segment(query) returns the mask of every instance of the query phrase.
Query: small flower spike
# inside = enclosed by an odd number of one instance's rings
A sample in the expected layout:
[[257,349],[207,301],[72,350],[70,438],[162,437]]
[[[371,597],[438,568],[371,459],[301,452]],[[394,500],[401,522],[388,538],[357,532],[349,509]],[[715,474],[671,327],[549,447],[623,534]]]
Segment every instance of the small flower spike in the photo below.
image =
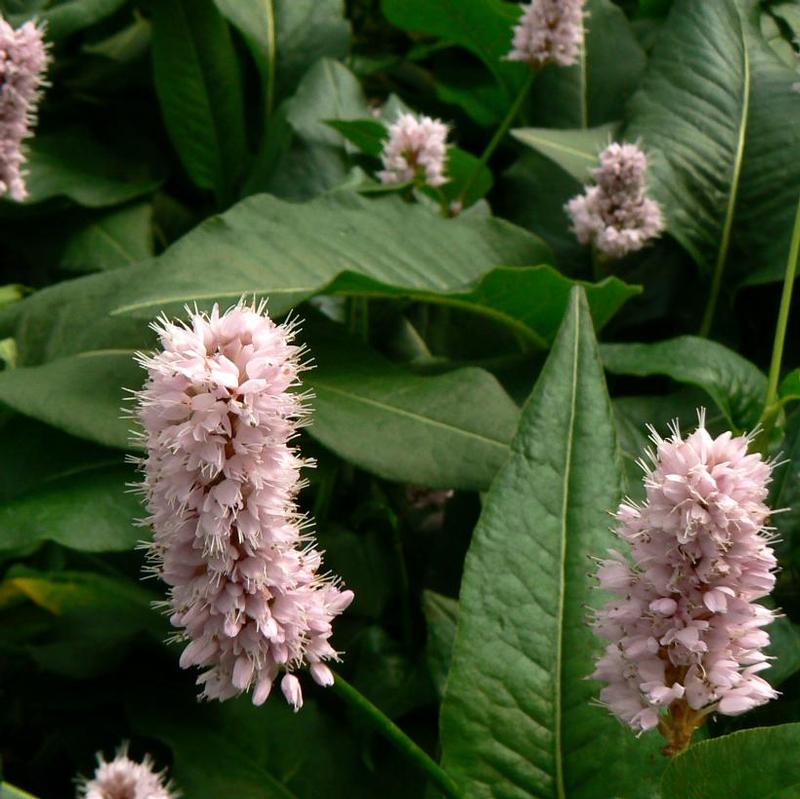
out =
[[36,122],[36,112],[49,59],[44,39],[44,30],[33,22],[27,22],[15,31],[4,19],[0,18],[0,196],[7,194],[16,201],[21,201],[28,197],[22,168],[25,158],[22,149],[22,142],[31,136]]
[[585,192],[571,199],[565,207],[572,220],[573,229],[581,244],[592,244],[602,253],[614,260],[641,248],[661,233],[664,226],[660,205],[646,196],[646,183],[647,157],[637,144],[613,143],[600,153],[600,166],[593,171],[597,184],[585,187]]
[[354,595],[321,571],[322,559],[307,530],[309,523],[298,510],[295,497],[302,486],[300,468],[309,465],[290,444],[308,418],[307,394],[299,394],[302,348],[294,344],[295,323],[276,324],[267,316],[265,304],[248,306],[242,302],[221,314],[216,306],[209,316],[195,311],[186,325],[161,318],[152,325],[160,337],[162,351],[136,356],[149,375],[138,397],[137,416],[145,431],[144,490],[155,538],[149,550],[154,570],[170,587],[167,605],[178,640],[189,642],[180,658],[181,667],[201,666],[202,698],[226,699],[252,689],[252,703],[262,705],[281,672],[283,694],[296,711],[303,705],[302,689],[293,672],[307,664],[316,683],[329,686],[333,676],[324,661],[339,659],[329,642],[333,619],[349,605]]
[[166,782],[165,772],[155,772],[153,760],[147,754],[140,764],[127,756],[127,746],[123,745],[113,760],[106,762],[101,754],[97,754],[98,764],[92,779],[79,778],[77,794],[79,799],[177,799],[178,794],[172,786]]
[[710,711],[734,716],[775,698],[776,692],[758,673],[770,665],[763,651],[770,639],[763,628],[772,621],[775,613],[757,602],[773,590],[776,564],[767,523],[770,511],[765,502],[773,466],[756,453],[748,453],[749,438],[726,432],[713,439],[706,429],[701,411],[697,430],[684,439],[675,424],[671,438],[664,440],[651,430],[655,451],[648,453],[653,465],[643,464],[646,501],[640,506],[625,500],[617,510],[617,537],[629,547],[632,559],[613,549],[599,563],[597,574],[600,588],[614,595],[596,614],[593,625],[598,635],[609,642],[592,677],[607,683],[600,693],[601,703],[637,733],[657,728],[668,738],[666,753],[673,754],[687,746],[693,731]]
[[389,127],[389,137],[384,143],[381,157],[384,169],[377,174],[381,182],[388,185],[402,184],[418,180],[427,186],[438,187],[447,182],[445,174],[447,155],[447,143],[448,127],[442,122],[427,116],[417,117],[410,113],[400,114],[396,121]]
[[534,0],[522,6],[523,11],[518,24],[513,29],[512,48],[505,60],[525,62],[537,69],[551,63],[561,66],[573,66],[579,61],[583,38],[584,0]]

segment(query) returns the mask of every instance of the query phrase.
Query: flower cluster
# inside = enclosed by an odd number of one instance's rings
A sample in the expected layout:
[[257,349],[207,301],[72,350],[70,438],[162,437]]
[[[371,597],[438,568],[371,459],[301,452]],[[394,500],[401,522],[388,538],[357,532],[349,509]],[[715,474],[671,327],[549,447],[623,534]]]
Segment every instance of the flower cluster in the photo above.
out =
[[570,66],[578,63],[583,39],[583,8],[585,0],[533,0],[528,4],[523,6],[523,12],[518,24],[514,27],[512,48],[506,57],[507,60],[525,62],[536,68],[552,63],[562,66]]
[[639,732],[659,726],[666,736],[671,722],[661,714],[669,707],[671,717],[691,720],[691,729],[710,711],[734,716],[776,697],[776,691],[757,674],[769,665],[763,651],[770,638],[762,628],[773,620],[773,612],[754,601],[767,595],[774,586],[776,562],[765,526],[770,512],[765,503],[772,466],[755,453],[747,454],[749,438],[727,432],[713,439],[705,429],[702,412],[698,429],[684,440],[675,425],[671,438],[664,440],[651,430],[656,452],[649,453],[653,468],[645,468],[646,502],[640,507],[627,500],[619,506],[617,536],[631,546],[633,565],[618,551],[610,550],[610,558],[600,561],[597,575],[601,587],[615,595],[595,616],[594,630],[609,643],[592,677],[606,682],[600,698],[616,716]]
[[113,760],[106,762],[101,754],[97,754],[98,764],[92,779],[79,778],[77,796],[81,799],[175,799],[178,795],[166,780],[164,772],[155,772],[152,759],[147,754],[140,764],[127,756],[127,747],[123,745]]
[[384,169],[377,174],[383,184],[401,184],[420,179],[429,186],[436,187],[443,185],[447,180],[444,173],[446,168],[448,127],[442,122],[427,116],[417,117],[409,113],[403,113],[389,128],[389,137],[384,143],[381,157]]
[[313,547],[294,501],[302,483],[299,472],[306,463],[290,444],[307,415],[305,396],[293,390],[299,383],[301,348],[293,344],[294,324],[275,324],[266,313],[264,304],[253,307],[240,303],[221,315],[216,305],[209,317],[195,311],[188,326],[161,318],[153,324],[164,351],[136,356],[149,375],[138,397],[137,416],[146,432],[145,490],[154,538],[150,552],[155,572],[170,586],[168,606],[173,626],[183,631],[177,639],[190,641],[180,659],[181,667],[199,666],[205,669],[199,678],[204,698],[228,699],[253,687],[253,704],[264,703],[277,676],[283,671],[281,686],[286,699],[297,709],[303,704],[300,683],[292,672],[308,663],[313,678],[323,686],[333,683],[333,675],[323,661],[338,658],[330,643],[332,619],[349,605],[354,595],[320,573],[321,553]]
[[647,156],[635,143],[613,143],[600,153],[600,166],[593,171],[597,185],[587,186],[583,193],[571,199],[566,206],[578,239],[583,244],[591,243],[610,258],[618,258],[642,248],[646,243],[660,234],[664,224],[659,204],[646,196],[646,184]]
[[42,28],[29,21],[16,30],[0,17],[0,196],[7,194],[17,201],[25,200],[27,193],[21,167],[25,160],[22,150],[22,141],[30,136],[36,117],[36,110],[48,62],[48,56]]

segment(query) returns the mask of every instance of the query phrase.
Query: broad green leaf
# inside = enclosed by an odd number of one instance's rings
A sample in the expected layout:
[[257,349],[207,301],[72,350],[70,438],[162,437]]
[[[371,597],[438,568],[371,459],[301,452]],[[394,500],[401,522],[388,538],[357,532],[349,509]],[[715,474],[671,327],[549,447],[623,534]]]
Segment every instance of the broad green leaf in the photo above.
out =
[[[144,267],[125,292],[126,300],[111,312],[148,317],[163,308],[180,308],[187,302],[217,299],[234,301],[245,292],[269,295],[272,313],[279,313],[324,288],[326,283],[343,271],[352,271],[395,285],[423,289],[434,292],[451,290],[470,282],[498,264],[523,265],[547,260],[547,251],[537,238],[500,220],[444,220],[431,215],[426,209],[405,204],[396,198],[368,201],[352,195],[337,195],[304,205],[284,203],[264,195],[245,200],[220,219],[210,219],[162,255],[156,268]],[[156,283],[147,280],[149,273],[159,278]],[[226,263],[226,270],[219,270],[218,263]]]
[[782,511],[775,514],[772,520],[779,536],[775,546],[781,560],[795,566],[800,562],[800,551],[798,547],[800,532],[800,409],[795,409],[788,417],[785,429],[785,436],[780,448],[782,462],[776,467],[772,484],[769,506]]
[[[800,782],[800,762],[795,755],[800,744],[800,724],[785,724],[772,727],[745,730],[696,744],[675,758],[664,772],[662,783],[662,799],[731,799],[735,797],[767,797]],[[781,796],[797,796],[790,792]]]
[[[35,16],[46,24],[47,32],[47,38],[51,40],[60,40],[91,26],[112,15],[126,4],[128,0],[68,0],[58,3],[49,3],[50,7],[37,12]],[[10,20],[15,27],[28,18],[29,14],[10,14]]]
[[585,679],[593,670],[593,653],[602,649],[586,622],[586,605],[596,606],[603,598],[586,577],[588,556],[604,552],[614,539],[608,529],[608,512],[615,508],[620,496],[620,472],[612,412],[585,298],[577,287],[555,343],[524,410],[509,460],[496,477],[489,492],[467,556],[460,596],[460,615],[441,718],[443,765],[472,799],[510,799],[614,796],[651,797],[659,771],[653,738],[638,740],[603,709],[590,703],[598,687]]
[[612,373],[639,376],[666,375],[677,381],[697,386],[707,392],[732,425],[738,429],[752,429],[759,421],[766,390],[766,376],[751,362],[732,350],[716,342],[692,336],[684,336],[651,344],[607,344],[600,347],[605,368]]
[[[422,795],[419,775],[391,754],[387,757],[376,751],[368,764],[364,763],[362,749],[348,725],[341,704],[332,705],[330,714],[321,709],[336,699],[325,696],[325,706],[315,701],[311,680],[301,676],[306,696],[303,710],[295,715],[279,696],[272,696],[264,707],[255,708],[246,696],[221,703],[196,703],[195,696],[162,692],[154,697],[152,692],[131,704],[134,727],[139,733],[165,742],[172,750],[174,761],[170,774],[186,795],[198,799],[217,799],[229,795],[242,799],[304,799],[308,797],[347,797],[351,799],[372,799],[379,795],[391,799],[402,799]],[[176,708],[176,712],[164,715],[164,706]]]
[[[490,373],[477,369],[464,369],[436,377],[418,377],[325,327],[315,339],[311,325],[311,350],[318,367],[306,374],[305,383],[316,391],[314,423],[309,432],[345,459],[388,479],[434,487],[484,489],[502,462],[517,419],[517,408]],[[105,351],[89,351],[33,367],[21,367],[0,373],[0,400],[15,410],[90,441],[122,448],[129,446],[132,423],[121,416],[126,389],[140,388],[145,375],[128,350]],[[478,406],[472,400],[476,395],[483,398]],[[61,398],[57,404],[50,401],[52,395]]]
[[434,488],[485,489],[508,455],[508,446],[518,419],[518,409],[493,376],[481,369],[465,368],[434,377],[419,377],[388,361],[356,341],[337,333],[334,325],[308,325],[309,346],[317,367],[305,374],[305,383],[314,390],[312,435],[343,458],[385,478]]
[[581,129],[556,130],[541,128],[522,128],[511,131],[512,135],[523,143],[531,147],[557,164],[580,183],[586,183],[591,176],[591,170],[597,166],[599,152],[612,141],[617,123],[609,123],[595,128]]
[[[368,113],[368,106],[360,83],[354,74],[340,63],[329,59],[320,59],[304,76],[294,94],[276,116],[285,113],[286,123],[295,136],[288,152],[280,160],[265,182],[252,177],[248,182],[248,192],[266,190],[285,199],[305,200],[341,185],[345,182],[349,168],[344,138],[325,124],[324,120],[330,118],[347,118]],[[269,137],[275,134],[269,129],[265,146],[269,150],[273,145]],[[257,170],[264,155],[260,154]]]
[[349,43],[349,26],[345,18],[343,0],[214,0],[221,13],[242,33],[254,57],[264,86],[266,109],[273,109],[277,100],[289,94],[309,67],[320,58],[338,58],[347,55]]
[[800,627],[785,616],[780,616],[767,628],[770,638],[770,644],[766,651],[767,655],[774,658],[769,669],[761,674],[772,686],[778,686],[794,674],[800,671]]
[[26,180],[29,195],[24,205],[34,204],[60,196],[67,197],[82,206],[95,208],[118,204],[149,193],[155,189],[159,182],[148,166],[140,164],[123,152],[110,150],[85,129],[71,128],[63,131],[34,137],[29,144],[29,155],[26,167],[29,173]]
[[151,607],[152,601],[162,598],[130,579],[103,575],[92,572],[67,571],[48,573],[14,565],[7,573],[4,583],[20,591],[30,601],[52,616],[52,628],[41,643],[32,630],[35,641],[27,644],[26,650],[43,670],[78,678],[92,677],[114,669],[125,656],[128,644],[134,637],[143,634],[155,640],[162,639],[167,627],[166,620]]
[[245,157],[244,105],[238,63],[227,25],[211,0],[161,0],[153,5],[152,26],[152,48],[156,90],[169,136],[188,174],[198,187],[214,190],[220,204],[227,204],[232,199]]
[[511,48],[512,30],[521,12],[519,8],[500,0],[382,0],[381,9],[391,23],[406,30],[434,35],[464,47],[481,59],[496,78],[510,100],[525,82],[528,69],[524,65],[503,60]]
[[757,21],[757,4],[750,0],[721,0],[711,3],[676,0],[652,55],[641,88],[631,101],[625,137],[630,140],[640,138],[651,156],[649,188],[665,209],[668,230],[707,272],[727,262],[734,277],[749,283],[782,279],[800,183],[800,105],[792,88],[797,75],[782,63],[761,36]]
[[422,605],[427,627],[426,656],[428,667],[439,697],[444,696],[451,661],[452,651],[458,617],[458,601],[432,591],[427,590],[422,593]]
[[[125,389],[139,389],[144,381],[144,371],[132,360],[133,350],[97,350],[63,358],[36,367],[20,367],[0,372],[0,402],[21,413],[77,436],[108,446],[125,448],[129,445],[131,422],[122,417],[122,409],[126,396]],[[54,396],[58,398],[58,402],[51,401]]]
[[627,300],[641,292],[639,287],[627,285],[615,277],[607,278],[597,284],[570,280],[548,265],[524,268],[500,267],[489,272],[472,286],[461,291],[443,292],[411,290],[398,286],[385,285],[356,274],[344,273],[334,280],[327,289],[330,293],[341,293],[372,297],[407,296],[418,300],[469,311],[493,319],[515,331],[532,346],[546,348],[554,338],[568,303],[571,289],[576,284],[582,285],[586,292],[593,318],[598,329],[603,327]]
[[61,268],[74,271],[100,271],[122,267],[145,259],[153,255],[152,230],[152,205],[148,203],[139,203],[124,208],[112,210],[95,217],[77,229],[67,241],[61,257]]
[[779,397],[785,401],[800,399],[800,369],[795,369],[785,375],[779,386]]
[[284,202],[266,195],[249,197],[221,216],[208,219],[152,261],[127,269],[89,276],[41,290],[25,300],[0,309],[0,335],[15,335],[22,365],[31,365],[87,350],[146,347],[151,338],[142,320],[150,320],[162,311],[182,316],[185,303],[197,302],[207,308],[214,300],[229,306],[245,294],[270,297],[270,313],[276,317],[302,301],[322,291],[343,271],[357,272],[388,285],[433,293],[452,291],[467,286],[498,265],[518,266],[548,262],[550,253],[537,237],[502,220],[490,218],[445,220],[393,196],[371,201],[352,194],[339,193],[302,205]]
[[555,162],[534,150],[528,150],[499,179],[493,197],[493,208],[496,214],[542,237],[553,250],[556,265],[566,274],[590,274],[591,267],[588,248],[580,244],[571,228],[571,221],[564,208],[568,201],[582,190],[582,185]]
[[0,506],[0,550],[19,548],[47,540],[54,541],[72,549],[91,552],[132,550],[145,534],[134,525],[134,519],[144,516],[140,500],[130,493],[129,484],[137,477],[130,468],[115,465],[112,469],[107,466],[45,483],[41,488],[30,492]]
[[532,89],[528,114],[537,127],[569,128],[582,128],[598,126],[622,118],[626,101],[637,87],[645,64],[645,56],[623,11],[610,0],[588,0],[585,5],[587,16],[586,22],[585,53],[582,62],[571,67],[549,66],[538,75]]

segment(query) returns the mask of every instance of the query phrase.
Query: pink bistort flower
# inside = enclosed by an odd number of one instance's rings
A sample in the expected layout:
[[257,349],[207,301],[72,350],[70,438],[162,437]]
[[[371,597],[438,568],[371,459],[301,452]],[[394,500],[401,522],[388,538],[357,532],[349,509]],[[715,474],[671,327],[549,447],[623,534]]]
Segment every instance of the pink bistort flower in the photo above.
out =
[[127,746],[123,745],[113,760],[106,762],[101,754],[97,754],[98,764],[92,779],[79,778],[77,796],[81,799],[175,799],[179,795],[170,784],[166,782],[165,772],[155,772],[153,760],[147,754],[140,764],[127,756]]
[[227,699],[253,688],[253,704],[265,702],[275,679],[283,672],[282,691],[296,710],[302,705],[302,690],[292,672],[307,664],[317,683],[329,686],[333,676],[324,662],[338,657],[329,642],[333,619],[349,605],[354,596],[321,572],[322,557],[306,531],[309,522],[297,510],[296,495],[303,484],[299,470],[306,464],[291,443],[307,418],[306,395],[297,392],[303,349],[293,343],[295,323],[275,324],[266,313],[265,304],[249,306],[241,302],[221,315],[216,305],[209,316],[195,311],[187,325],[161,318],[152,325],[160,337],[162,351],[136,356],[149,375],[138,397],[137,416],[145,430],[147,455],[143,460],[144,486],[154,537],[150,552],[155,571],[170,587],[168,605],[173,626],[182,631],[177,638],[189,642],[180,659],[181,667],[201,666],[202,698]]
[[661,233],[664,225],[661,209],[658,203],[646,196],[647,157],[638,145],[629,143],[612,143],[600,153],[600,166],[593,171],[597,185],[587,186],[583,193],[571,199],[565,207],[571,218],[576,236],[582,244],[593,244],[599,251],[612,258],[620,258],[629,253],[638,250]]
[[403,113],[389,128],[389,137],[384,143],[381,157],[384,169],[377,174],[383,184],[403,184],[419,179],[428,186],[435,187],[443,185],[447,180],[444,174],[447,157],[447,126],[439,120],[426,116],[417,117],[409,113]]
[[534,0],[522,6],[523,12],[518,23],[513,30],[512,48],[505,60],[525,62],[536,68],[552,63],[562,66],[572,66],[578,62],[583,40],[583,7],[586,0]]
[[48,62],[48,56],[42,28],[28,21],[15,31],[4,19],[0,18],[0,196],[7,194],[14,200],[20,201],[26,198],[27,192],[21,168],[25,160],[22,150],[22,142],[32,135],[32,129],[36,121],[36,111]]
[[773,620],[773,612],[756,601],[770,593],[775,581],[776,562],[767,525],[770,510],[765,503],[772,466],[757,453],[748,453],[749,437],[725,433],[713,439],[705,428],[702,412],[698,429],[684,440],[675,425],[671,438],[664,440],[651,430],[655,451],[649,454],[653,467],[645,467],[646,501],[640,506],[626,500],[617,510],[617,536],[630,547],[631,562],[618,550],[609,550],[609,557],[600,561],[597,573],[600,587],[614,595],[596,615],[594,629],[609,642],[592,677],[606,683],[599,697],[612,713],[638,732],[658,727],[667,738],[669,754],[686,745],[693,731],[710,711],[733,716],[764,703],[778,695],[759,673],[769,665],[763,650],[770,640],[763,628]]

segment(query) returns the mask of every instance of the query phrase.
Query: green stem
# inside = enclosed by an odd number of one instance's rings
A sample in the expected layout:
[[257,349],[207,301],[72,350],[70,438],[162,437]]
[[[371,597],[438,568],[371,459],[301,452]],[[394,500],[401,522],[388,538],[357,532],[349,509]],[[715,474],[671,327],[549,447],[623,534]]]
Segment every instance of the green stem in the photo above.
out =
[[486,165],[518,114],[523,103],[534,82],[536,73],[532,68],[517,97],[510,108],[506,116],[497,128],[493,137],[482,154],[479,160],[461,192],[459,199],[464,202],[469,191]]
[[800,254],[800,199],[797,206],[790,248],[776,328],[765,403],[765,410],[775,402],[777,396],[783,353],[797,267]]
[[6,782],[0,782],[0,799],[37,799],[33,795]]
[[756,447],[765,453],[769,443],[769,438],[782,405],[778,400],[778,390],[783,354],[797,268],[800,255],[800,200],[798,200],[778,316],[763,411],[761,419],[761,431],[756,441]]
[[354,709],[379,733],[395,746],[416,767],[421,770],[442,793],[451,799],[463,799],[463,795],[455,783],[443,769],[423,750],[396,725],[365,697],[336,672],[333,689],[348,705]]

